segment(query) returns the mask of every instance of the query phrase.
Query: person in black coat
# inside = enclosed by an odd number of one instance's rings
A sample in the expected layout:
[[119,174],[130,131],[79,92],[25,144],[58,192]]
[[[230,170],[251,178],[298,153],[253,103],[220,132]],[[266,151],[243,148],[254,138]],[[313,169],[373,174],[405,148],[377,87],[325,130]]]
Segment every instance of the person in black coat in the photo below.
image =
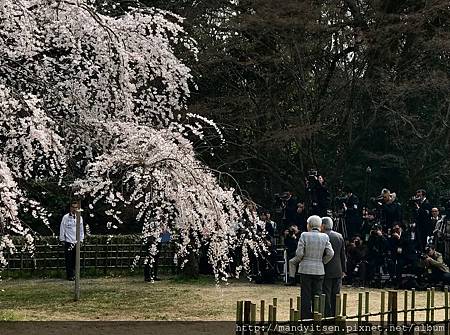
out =
[[388,241],[391,257],[393,263],[391,266],[391,275],[396,281],[397,284],[401,278],[401,274],[413,271],[415,266],[417,263],[417,255],[410,234],[404,230],[399,224],[395,224],[392,229],[391,234]]
[[379,219],[384,231],[387,232],[396,224],[402,222],[402,211],[401,204],[396,201],[396,193],[392,192],[392,193],[387,189],[383,189],[381,194],[382,198],[381,202],[378,203],[379,207]]
[[324,178],[321,174],[316,176],[310,176],[306,181],[306,190],[310,197],[311,201],[311,206],[309,215],[317,215],[321,217],[324,217],[328,215],[327,211],[330,209],[331,201],[331,196]]
[[362,223],[361,212],[359,206],[359,200],[357,196],[353,193],[350,187],[347,186],[343,188],[346,195],[346,199],[343,205],[345,216],[345,221],[348,235],[351,239],[355,234],[361,234],[361,228]]
[[430,203],[426,197],[426,190],[420,189],[416,191],[415,201],[414,216],[414,220],[416,224],[416,229],[420,251],[424,251],[427,244],[427,237],[433,235],[433,229],[431,219],[431,211],[432,207]]

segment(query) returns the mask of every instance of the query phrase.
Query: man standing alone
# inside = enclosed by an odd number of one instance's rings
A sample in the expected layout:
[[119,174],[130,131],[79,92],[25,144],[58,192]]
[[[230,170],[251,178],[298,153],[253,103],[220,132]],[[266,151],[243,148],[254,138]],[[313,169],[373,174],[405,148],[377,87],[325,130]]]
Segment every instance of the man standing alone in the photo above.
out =
[[321,220],[319,216],[313,215],[307,219],[307,227],[308,231],[301,234],[296,252],[296,256],[300,261],[299,270],[301,281],[301,319],[312,319],[312,312],[311,307],[313,306],[314,296],[322,294],[322,287],[325,273],[324,266],[327,263],[333,258],[334,252],[330,243],[328,235],[320,232]]
[[333,220],[329,217],[322,217],[322,225],[323,231],[329,238],[334,254],[333,258],[325,265],[325,275],[323,289],[325,296],[325,316],[334,316],[336,309],[336,295],[340,293],[343,275],[346,271],[346,264],[345,243],[341,234],[332,230],[333,226]]
[[[78,202],[72,202],[70,208],[70,212],[62,217],[62,221],[60,227],[60,235],[59,237],[60,241],[64,242],[65,262],[66,269],[67,279],[72,281],[75,280],[75,268],[76,246],[76,213],[79,208]],[[80,243],[83,241],[84,237],[83,221],[80,216]]]

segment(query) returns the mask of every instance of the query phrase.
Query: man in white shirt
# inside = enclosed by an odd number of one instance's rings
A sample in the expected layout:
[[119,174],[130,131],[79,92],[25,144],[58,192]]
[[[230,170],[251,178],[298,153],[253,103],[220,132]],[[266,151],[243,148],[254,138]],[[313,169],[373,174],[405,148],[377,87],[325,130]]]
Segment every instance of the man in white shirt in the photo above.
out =
[[[75,278],[75,264],[76,250],[75,246],[76,242],[76,212],[79,208],[78,202],[72,202],[70,208],[70,212],[62,217],[62,221],[60,227],[60,234],[59,238],[61,242],[64,242],[65,260],[67,279],[73,281]],[[80,216],[80,242],[82,242],[84,238],[83,220]]]

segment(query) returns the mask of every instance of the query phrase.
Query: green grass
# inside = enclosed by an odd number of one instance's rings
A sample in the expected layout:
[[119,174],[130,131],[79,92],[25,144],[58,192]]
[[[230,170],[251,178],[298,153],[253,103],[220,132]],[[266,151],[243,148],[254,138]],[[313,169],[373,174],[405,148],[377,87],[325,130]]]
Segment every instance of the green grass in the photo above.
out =
[[[265,300],[267,306],[274,297],[278,298],[278,315],[280,320],[289,319],[289,298],[295,298],[299,293],[299,287],[286,287],[282,285],[257,285],[244,281],[231,281],[229,285],[216,286],[212,277],[201,276],[196,279],[188,279],[181,277],[166,278],[162,281],[153,283],[145,283],[142,276],[117,277],[83,278],[81,282],[81,301],[74,302],[74,283],[59,279],[14,279],[0,281],[0,321],[15,320],[184,320],[235,320],[236,300],[250,300],[259,305],[260,300]],[[348,311],[350,315],[356,314],[358,293],[359,289],[343,288],[348,295]],[[379,311],[379,304],[380,290],[371,290],[370,311]],[[426,300],[425,292],[416,292],[417,307],[424,307]],[[443,304],[443,292],[436,292],[436,307]],[[443,311],[435,311],[436,320],[443,317]],[[417,315],[417,319],[424,319],[424,315]]]

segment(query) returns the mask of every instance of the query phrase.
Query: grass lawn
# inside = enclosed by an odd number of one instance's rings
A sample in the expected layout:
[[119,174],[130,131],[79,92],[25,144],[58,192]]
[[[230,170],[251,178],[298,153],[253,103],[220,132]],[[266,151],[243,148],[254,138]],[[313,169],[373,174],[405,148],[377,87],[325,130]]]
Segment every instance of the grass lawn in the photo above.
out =
[[[280,284],[274,285],[258,285],[243,281],[231,281],[229,285],[216,286],[212,278],[203,277],[198,280],[180,280],[167,278],[162,281],[153,283],[145,283],[141,277],[115,277],[109,278],[81,279],[81,301],[73,302],[73,291],[74,283],[57,279],[3,280],[0,284],[0,320],[181,320],[185,321],[208,320],[235,320],[236,300],[249,300],[258,304],[264,298],[267,306],[274,296],[278,298],[278,320],[288,319],[289,307],[289,298],[295,298],[299,293],[299,287],[286,287]],[[348,315],[356,314],[358,293],[364,291],[351,288],[344,288],[344,292],[348,293]],[[380,290],[371,290],[370,312],[380,311]],[[426,303],[426,292],[416,292],[416,307],[424,307]],[[442,292],[435,292],[435,306],[442,306],[444,298]],[[435,311],[435,319],[443,320],[443,311]],[[403,294],[399,293],[399,309],[403,308]],[[416,316],[416,320],[424,320],[424,313]],[[398,318],[403,321],[403,313]],[[259,305],[256,314],[259,315]]]

